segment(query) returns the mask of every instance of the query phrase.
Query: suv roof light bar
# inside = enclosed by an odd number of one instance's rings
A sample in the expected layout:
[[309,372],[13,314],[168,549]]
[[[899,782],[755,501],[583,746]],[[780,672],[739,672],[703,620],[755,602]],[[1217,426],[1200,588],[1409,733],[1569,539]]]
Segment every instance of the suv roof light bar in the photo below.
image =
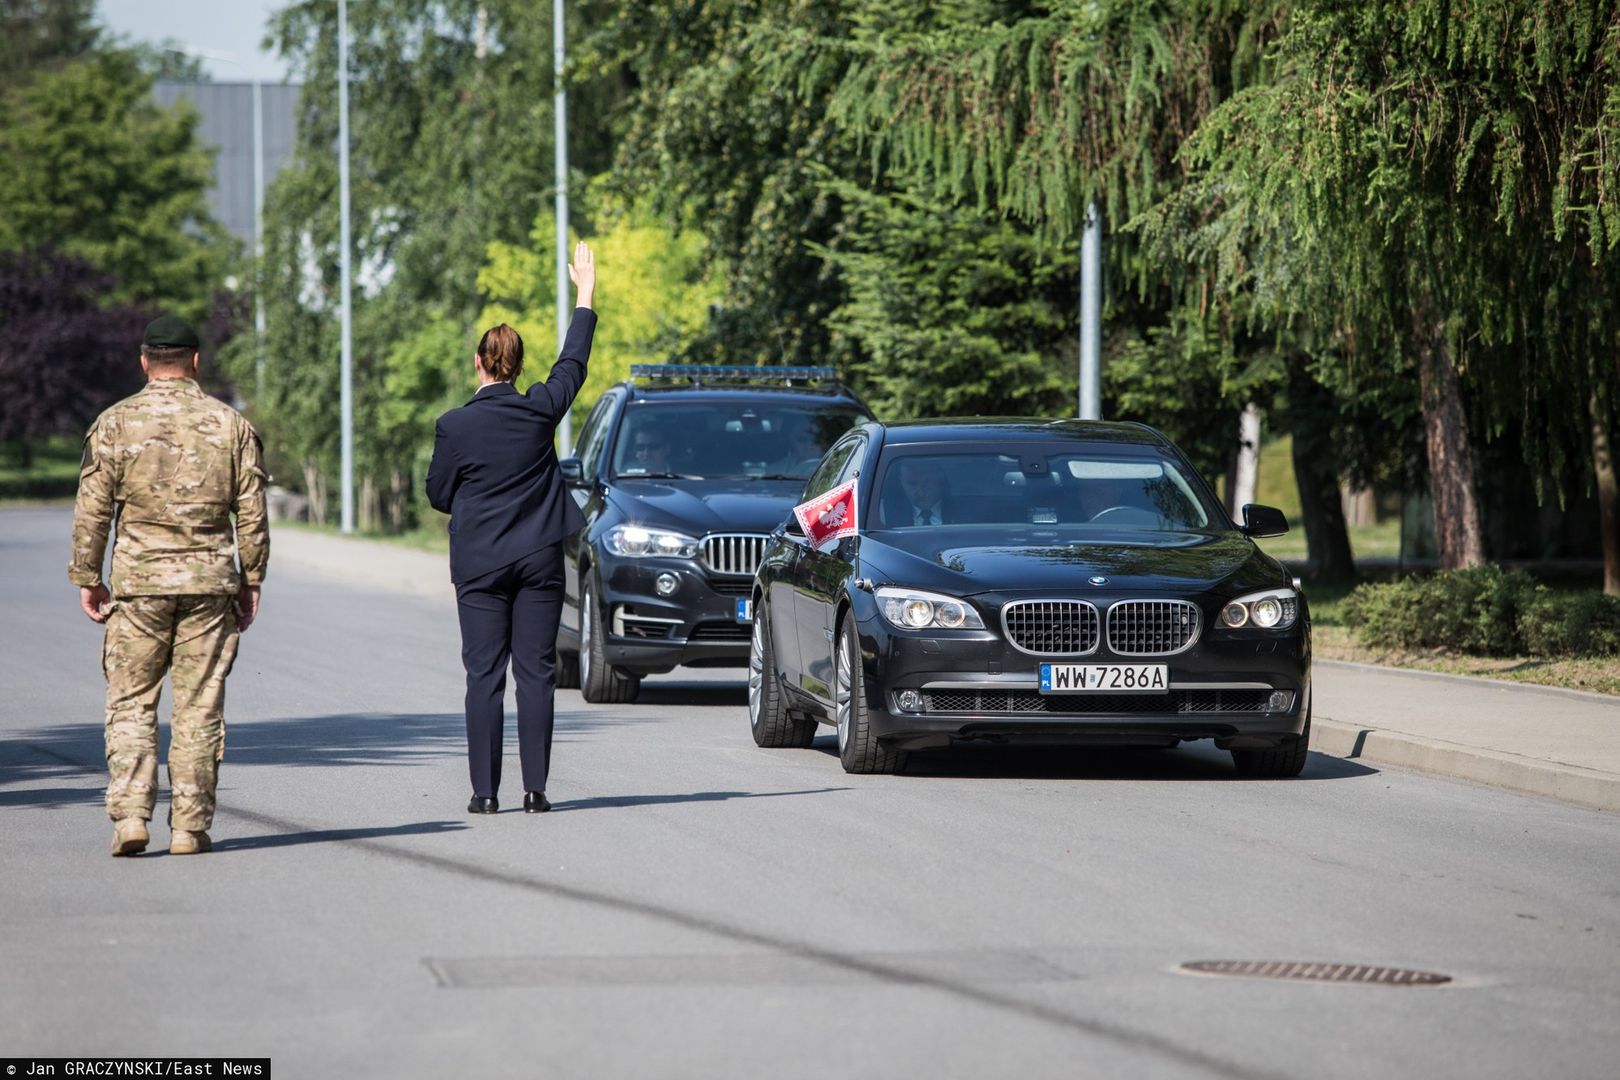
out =
[[759,366],[692,364],[633,364],[630,369],[630,377],[669,380],[685,380],[697,385],[707,381],[746,382],[774,381],[829,382],[836,380],[836,371],[831,367],[799,366]]

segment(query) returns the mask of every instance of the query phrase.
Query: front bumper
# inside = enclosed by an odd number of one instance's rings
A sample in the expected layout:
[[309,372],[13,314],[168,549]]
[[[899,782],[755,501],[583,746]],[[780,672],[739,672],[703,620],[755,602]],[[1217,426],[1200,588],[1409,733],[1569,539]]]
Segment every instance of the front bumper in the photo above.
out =
[[[876,735],[909,750],[973,740],[1059,745],[1065,744],[1171,746],[1186,740],[1210,738],[1227,749],[1262,749],[1288,744],[1304,732],[1310,706],[1310,657],[1308,628],[1304,623],[1283,635],[1257,631],[1206,633],[1187,651],[1164,657],[1119,657],[1103,646],[1093,655],[1079,658],[1034,656],[1014,649],[994,630],[926,634],[894,631],[873,609],[857,613],[869,716]],[[1038,669],[1042,660],[1093,664],[1162,663],[1168,666],[1169,694],[1041,694]],[[902,692],[915,691],[911,709],[901,707]]]
[[[694,560],[649,558],[630,559],[606,556],[599,562],[599,602],[606,634],[603,646],[608,663],[639,675],[660,674],[681,665],[701,667],[746,667],[752,623],[737,620],[737,601],[751,595],[752,577],[715,575]],[[654,581],[664,572],[674,575],[680,584],[668,598],[657,595]]]

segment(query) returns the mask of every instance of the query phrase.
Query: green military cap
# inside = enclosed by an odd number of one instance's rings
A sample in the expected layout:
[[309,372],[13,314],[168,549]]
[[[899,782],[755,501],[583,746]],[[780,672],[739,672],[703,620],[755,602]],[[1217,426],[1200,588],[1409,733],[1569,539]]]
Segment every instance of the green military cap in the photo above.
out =
[[200,349],[200,339],[195,329],[183,319],[174,315],[164,315],[151,322],[147,327],[142,338],[143,347],[166,348],[189,348],[195,350]]

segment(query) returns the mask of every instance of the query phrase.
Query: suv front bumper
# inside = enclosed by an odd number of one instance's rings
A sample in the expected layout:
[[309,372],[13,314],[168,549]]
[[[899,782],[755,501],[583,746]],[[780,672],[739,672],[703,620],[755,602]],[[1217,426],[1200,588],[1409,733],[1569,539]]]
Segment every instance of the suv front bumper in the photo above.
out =
[[[694,560],[647,558],[630,559],[605,556],[600,563],[598,601],[606,634],[602,645],[608,663],[638,675],[661,674],[681,665],[701,667],[746,667],[753,624],[738,619],[738,601],[746,601],[751,591],[752,577],[715,575]],[[673,575],[678,583],[674,593],[659,597],[654,583],[663,573]]]

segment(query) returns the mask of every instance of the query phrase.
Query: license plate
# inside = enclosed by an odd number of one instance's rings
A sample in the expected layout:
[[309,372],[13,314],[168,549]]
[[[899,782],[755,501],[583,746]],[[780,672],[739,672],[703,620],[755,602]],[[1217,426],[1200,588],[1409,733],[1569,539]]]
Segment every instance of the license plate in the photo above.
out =
[[735,621],[739,623],[751,623],[753,619],[753,601],[749,598],[740,598],[735,601]]
[[1168,693],[1167,665],[1159,664],[1077,664],[1041,663],[1040,668],[1040,692],[1050,694],[1073,693]]

